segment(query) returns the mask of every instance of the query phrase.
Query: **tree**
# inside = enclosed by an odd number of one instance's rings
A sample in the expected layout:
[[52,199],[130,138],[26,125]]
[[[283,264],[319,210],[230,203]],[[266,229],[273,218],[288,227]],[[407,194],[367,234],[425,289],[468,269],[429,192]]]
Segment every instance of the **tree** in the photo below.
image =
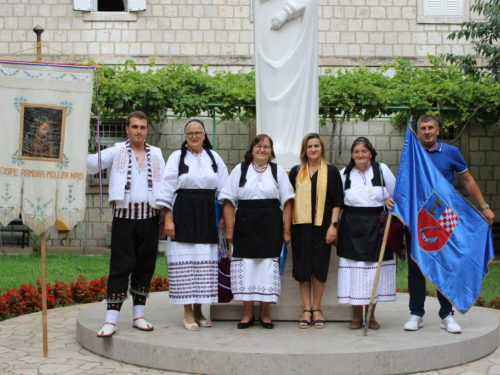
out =
[[353,118],[359,118],[363,121],[367,121],[375,117],[390,113],[391,112],[388,108],[390,104],[390,97],[388,89],[390,78],[385,75],[387,68],[381,68],[374,70],[362,66],[349,69],[340,70],[334,73],[332,69],[327,69],[324,75],[320,75],[319,80],[320,114],[322,117],[322,125],[324,125],[326,118],[330,118],[332,122],[332,130],[330,138],[330,150],[329,161],[333,163],[334,138],[337,126],[336,116],[342,116],[339,126],[339,133],[338,137],[339,141],[337,157],[337,161],[340,159],[342,147],[342,127],[345,120],[349,121]]
[[398,108],[393,122],[399,125],[406,125],[409,117],[417,118],[426,113],[434,113],[439,119],[444,132],[457,131],[458,135],[453,139],[452,143],[458,139],[468,125],[473,124],[481,124],[486,125],[496,123],[500,115],[500,82],[495,82],[489,77],[480,77],[476,80],[467,79],[458,66],[445,64],[440,58],[429,56],[430,62],[434,65],[430,68],[424,68],[413,66],[406,60],[397,58],[394,66],[395,74],[391,80],[388,89],[391,94],[391,106]]
[[125,117],[132,111],[141,110],[149,116],[149,125],[153,130],[155,137],[154,145],[158,145],[161,137],[161,129],[167,122],[167,113],[187,117],[191,117],[199,114],[208,108],[209,98],[208,93],[211,88],[207,67],[192,70],[189,64],[171,64],[158,69],[153,69],[154,61],[153,59],[149,68],[145,73],[138,70],[132,61],[127,61],[123,66],[105,67],[99,78],[99,103],[102,117],[113,118]]
[[[464,38],[471,41],[475,54],[458,55],[447,53],[442,56],[445,60],[460,67],[464,73],[477,79],[480,77],[489,76],[495,81],[500,80],[500,46],[498,42],[500,38],[500,0],[475,0],[470,9],[478,14],[484,16],[484,21],[471,21],[463,23],[461,30],[451,33],[447,38],[451,40],[458,40]],[[484,57],[486,60],[484,65],[478,64],[477,58]]]

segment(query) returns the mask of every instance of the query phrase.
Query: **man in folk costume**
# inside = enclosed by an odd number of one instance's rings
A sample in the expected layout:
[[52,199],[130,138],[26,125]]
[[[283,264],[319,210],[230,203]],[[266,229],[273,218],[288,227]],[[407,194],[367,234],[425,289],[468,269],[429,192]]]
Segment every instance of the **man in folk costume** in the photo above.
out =
[[[156,198],[165,163],[160,149],[146,143],[148,119],[144,112],[136,111],[128,115],[126,129],[129,139],[101,152],[101,169],[111,168],[109,181],[109,201],[113,207],[112,235],[110,269],[107,290],[107,309],[104,326],[98,331],[97,337],[111,337],[116,331],[116,325],[121,307],[127,296],[128,282],[130,276],[130,293],[133,299],[133,327],[143,331],[152,331],[155,327],[144,318],[146,298],[149,292],[151,279],[154,273],[157,256],[160,212],[156,205]],[[98,156],[94,154],[87,157],[87,171],[92,174],[99,173]]]
[[[431,115],[422,115],[417,122],[417,133],[419,140],[434,164],[450,184],[454,184],[454,173],[456,172],[468,193],[479,204],[482,215],[489,221],[490,226],[494,223],[495,215],[486,202],[476,182],[469,172],[468,167],[461,153],[456,147],[442,143],[438,139],[440,132],[437,118]],[[411,241],[410,234],[406,231],[407,237],[406,241],[408,248],[408,282],[410,297],[409,306],[411,313],[409,320],[404,325],[404,329],[408,331],[415,331],[424,326],[423,316],[425,312],[424,305],[426,294],[426,283],[425,278],[416,262],[411,256]],[[461,327],[455,319],[452,304],[439,290],[437,294],[440,305],[439,315],[442,320],[440,327],[451,333],[461,333]]]

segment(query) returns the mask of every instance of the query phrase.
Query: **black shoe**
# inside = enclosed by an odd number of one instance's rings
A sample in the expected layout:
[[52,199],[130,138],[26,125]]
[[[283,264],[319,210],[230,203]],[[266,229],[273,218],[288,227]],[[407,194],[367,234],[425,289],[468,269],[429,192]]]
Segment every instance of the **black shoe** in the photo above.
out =
[[259,317],[260,323],[263,328],[268,329],[272,329],[274,328],[274,324],[271,322],[264,322],[261,317]]
[[244,322],[240,322],[237,324],[237,328],[240,329],[244,329],[249,328],[249,327],[254,325],[255,319],[255,318],[253,315],[252,318],[250,321],[243,323]]

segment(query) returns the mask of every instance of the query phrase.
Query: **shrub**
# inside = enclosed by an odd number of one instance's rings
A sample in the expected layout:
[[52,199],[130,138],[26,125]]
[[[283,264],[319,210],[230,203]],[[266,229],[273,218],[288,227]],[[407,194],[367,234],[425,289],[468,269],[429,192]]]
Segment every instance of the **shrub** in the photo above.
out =
[[[54,285],[47,283],[47,308],[50,309],[56,307],[68,306],[81,303],[86,303],[97,302],[106,298],[107,282],[108,281],[106,276],[88,282],[82,275],[79,275],[77,280],[68,284],[55,279]],[[4,294],[0,294],[0,321],[17,316],[42,310],[41,282],[37,279],[37,286],[30,284],[24,284],[17,288],[8,289]],[[169,290],[169,282],[167,278],[163,276],[158,276],[151,282],[150,289],[151,292]]]

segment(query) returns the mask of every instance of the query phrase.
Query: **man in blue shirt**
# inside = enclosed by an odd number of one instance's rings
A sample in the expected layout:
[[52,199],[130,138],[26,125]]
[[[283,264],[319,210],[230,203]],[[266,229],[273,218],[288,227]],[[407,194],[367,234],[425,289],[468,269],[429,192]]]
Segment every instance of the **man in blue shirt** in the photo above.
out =
[[[490,226],[494,223],[495,215],[486,202],[477,184],[469,171],[466,163],[461,153],[456,147],[442,143],[438,138],[440,131],[438,124],[437,118],[431,115],[425,115],[420,117],[417,123],[417,134],[420,141],[435,165],[449,182],[454,185],[454,173],[457,173],[463,186],[464,186],[468,193],[478,204],[483,215],[489,221]],[[426,283],[425,278],[417,265],[411,256],[411,241],[407,235],[408,257],[408,263],[409,267],[408,276],[408,284],[410,296],[409,306],[411,313],[409,320],[404,324],[404,329],[408,331],[414,331],[423,327],[424,304],[426,295]],[[454,318],[454,314],[451,303],[438,291],[437,295],[441,307],[439,311],[439,315],[442,320],[440,327],[451,333],[461,333],[461,328]]]

